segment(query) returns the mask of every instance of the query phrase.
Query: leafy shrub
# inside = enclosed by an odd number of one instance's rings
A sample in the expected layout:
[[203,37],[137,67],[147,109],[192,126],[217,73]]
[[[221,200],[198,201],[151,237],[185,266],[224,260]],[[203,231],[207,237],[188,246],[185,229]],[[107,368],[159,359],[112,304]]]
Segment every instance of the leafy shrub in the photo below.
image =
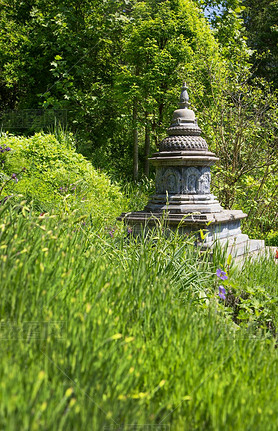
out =
[[[216,274],[217,278],[216,289],[217,295],[221,300],[217,305],[218,311],[222,311],[225,318],[232,319],[235,324],[235,330],[240,331],[248,330],[250,335],[256,337],[260,331],[267,337],[276,336],[278,324],[277,305],[276,282],[278,270],[275,258],[270,258],[266,255],[252,261],[247,258],[241,268],[235,266],[229,267],[233,257],[230,254],[223,271],[223,265],[217,269]],[[215,297],[210,290],[208,296],[213,299]]]
[[38,211],[45,212],[53,208],[62,212],[77,211],[81,214],[91,214],[92,218],[111,219],[120,213],[127,202],[117,185],[112,185],[108,177],[104,174],[94,169],[89,161],[75,151],[72,145],[66,140],[57,140],[54,135],[39,133],[30,138],[3,135],[0,139],[0,145],[9,147],[13,150],[6,155],[3,174],[8,178],[26,168],[25,172],[21,174],[18,182],[9,182],[5,188],[6,194],[20,194],[33,201]]
[[268,232],[265,238],[265,241],[266,245],[271,246],[278,247],[278,231],[276,231],[270,230],[272,231]]

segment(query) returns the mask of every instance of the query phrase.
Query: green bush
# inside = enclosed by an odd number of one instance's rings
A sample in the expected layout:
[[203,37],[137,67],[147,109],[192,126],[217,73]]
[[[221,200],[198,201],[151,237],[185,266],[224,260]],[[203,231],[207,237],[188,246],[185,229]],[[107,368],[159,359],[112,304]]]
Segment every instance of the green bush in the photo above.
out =
[[278,231],[270,230],[272,231],[268,232],[265,238],[265,241],[266,245],[271,246],[278,247]]
[[[127,202],[117,185],[113,185],[105,174],[94,169],[89,161],[75,151],[74,147],[65,139],[57,140],[54,135],[37,134],[29,138],[4,135],[0,138],[0,145],[8,145],[12,150],[6,155],[2,177],[2,181],[10,179],[13,174],[17,174],[19,181],[9,181],[6,185],[2,195],[21,194],[29,200],[33,201],[36,208],[41,212],[46,212],[53,208],[57,211],[69,213],[75,209],[80,215],[87,214],[94,218],[99,218],[103,220],[111,220],[121,213]],[[26,171],[22,172],[23,167]]]

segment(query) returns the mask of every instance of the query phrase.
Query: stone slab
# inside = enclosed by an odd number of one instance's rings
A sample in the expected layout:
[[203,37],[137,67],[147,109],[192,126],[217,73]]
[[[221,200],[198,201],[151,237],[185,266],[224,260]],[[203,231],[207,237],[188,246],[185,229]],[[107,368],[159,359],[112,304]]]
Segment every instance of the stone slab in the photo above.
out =
[[[252,261],[253,262],[259,259],[265,258],[269,259],[273,259],[278,265],[278,259],[275,259],[276,249],[277,248],[266,246],[259,248],[257,248],[244,254],[238,254],[238,255],[234,257],[233,261],[236,265],[237,267],[241,268],[246,260],[247,259]],[[249,240],[251,241],[255,241],[257,242],[259,240]]]
[[203,156],[191,156],[183,157],[181,154],[180,156],[160,157],[153,157],[149,159],[155,167],[156,166],[206,166],[210,166],[214,164],[218,159],[215,157]]
[[224,210],[219,213],[191,214],[185,216],[181,214],[154,213],[143,211],[127,213],[123,213],[118,219],[133,227],[133,233],[136,235],[141,235],[144,227],[147,231],[153,229],[154,226],[163,224],[172,230],[178,229],[181,234],[198,233],[202,228],[205,238],[202,242],[200,236],[197,236],[197,241],[203,249],[210,249],[213,253],[213,247],[218,243],[229,255],[230,253],[237,263],[242,263],[246,257],[250,257],[259,255],[265,251],[265,243],[263,240],[249,239],[248,235],[241,233],[240,220],[247,216],[240,210]]
[[174,213],[168,214],[164,211],[159,212],[141,211],[126,213],[122,213],[118,220],[121,220],[132,225],[137,224],[143,225],[147,224],[151,226],[157,224],[161,220],[167,221],[168,227],[187,226],[194,229],[202,229],[212,224],[222,224],[226,222],[230,222],[243,219],[247,216],[240,210],[222,210],[221,212],[213,213],[207,213],[193,212],[188,214]]
[[231,254],[232,258],[238,258],[256,253],[265,249],[265,244],[264,240],[249,239],[248,235],[244,234],[240,234],[238,235],[229,237],[218,240],[213,243],[205,243],[201,246],[205,249],[209,248],[213,248],[216,244],[220,244],[222,248],[226,250],[227,255]]

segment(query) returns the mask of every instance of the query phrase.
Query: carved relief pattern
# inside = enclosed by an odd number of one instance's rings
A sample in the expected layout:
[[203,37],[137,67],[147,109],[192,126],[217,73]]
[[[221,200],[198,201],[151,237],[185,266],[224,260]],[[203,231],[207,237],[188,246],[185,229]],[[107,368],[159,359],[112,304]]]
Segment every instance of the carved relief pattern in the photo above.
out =
[[189,193],[197,193],[198,191],[198,182],[200,175],[200,170],[196,168],[192,167],[186,169],[186,182],[185,180],[186,186],[186,192]]
[[156,193],[161,194],[166,193],[166,191],[171,194],[173,194],[177,193],[177,194],[181,193],[181,168],[158,168],[157,170],[156,181]]
[[156,175],[156,192],[157,194],[161,194],[165,193],[165,190],[163,178],[164,170],[166,169],[159,167],[161,168],[157,168]]
[[209,171],[205,171],[201,176],[199,179],[199,184],[198,189],[200,194],[208,194],[210,193],[210,189],[211,175]]
[[175,193],[179,194],[181,191],[181,176],[179,170],[179,169],[172,168],[168,168],[164,175],[165,181],[165,188],[168,192],[169,193],[173,194]]
[[166,193],[166,191],[170,194],[210,194],[210,188],[211,176],[209,167],[196,168],[192,167],[171,167],[167,168],[163,167],[159,167],[157,170],[156,179],[156,194],[162,194]]

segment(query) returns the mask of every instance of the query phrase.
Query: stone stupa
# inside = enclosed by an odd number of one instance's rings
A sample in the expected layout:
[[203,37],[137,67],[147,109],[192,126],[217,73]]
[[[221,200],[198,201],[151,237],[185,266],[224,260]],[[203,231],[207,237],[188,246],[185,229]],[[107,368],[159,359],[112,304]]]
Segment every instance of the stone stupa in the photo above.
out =
[[189,99],[185,82],[182,87],[179,109],[174,111],[171,125],[168,130],[168,136],[159,144],[159,152],[155,153],[150,160],[156,168],[155,194],[151,198],[143,211],[124,213],[118,218],[132,227],[134,234],[142,232],[142,227],[151,228],[162,218],[170,229],[179,229],[180,234],[196,232],[196,234],[202,230],[206,235],[202,243],[203,247],[211,247],[217,239],[222,244],[228,243],[229,252],[238,256],[261,249],[264,245],[264,241],[251,240],[241,232],[241,220],[247,216],[240,210],[227,210],[223,209],[217,199],[210,191],[211,176],[210,168],[218,159],[215,154],[209,151],[205,139],[201,137],[201,130],[198,126],[193,110],[189,109]]

